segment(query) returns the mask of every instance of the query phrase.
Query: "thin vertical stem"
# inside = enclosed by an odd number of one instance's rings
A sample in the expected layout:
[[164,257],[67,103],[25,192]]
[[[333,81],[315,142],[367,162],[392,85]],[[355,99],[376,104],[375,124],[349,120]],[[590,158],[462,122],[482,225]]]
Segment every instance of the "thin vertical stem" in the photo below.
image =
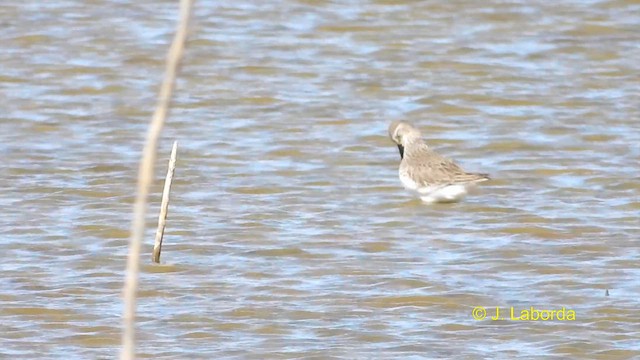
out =
[[164,185],[160,212],[158,220],[158,224],[152,256],[152,260],[156,263],[160,263],[160,258],[164,233],[168,211],[171,187],[176,165],[177,151],[177,141],[174,141],[169,162],[167,173]]
[[176,77],[184,50],[193,0],[180,0],[180,19],[167,58],[165,73],[161,86],[156,107],[148,131],[138,174],[137,192],[134,207],[125,279],[123,290],[123,299],[124,303],[123,316],[122,348],[119,359],[126,360],[133,360],[135,356],[135,323],[139,274],[140,251],[145,229],[145,221],[148,195],[153,176],[158,140],[169,110],[169,105],[175,85]]

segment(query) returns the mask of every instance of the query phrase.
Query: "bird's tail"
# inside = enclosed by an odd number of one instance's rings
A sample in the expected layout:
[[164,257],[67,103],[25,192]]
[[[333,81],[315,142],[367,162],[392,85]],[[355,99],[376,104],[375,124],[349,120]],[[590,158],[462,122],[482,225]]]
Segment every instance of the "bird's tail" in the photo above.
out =
[[455,182],[462,183],[475,183],[490,180],[490,178],[489,174],[479,173],[466,173],[460,175],[456,177]]

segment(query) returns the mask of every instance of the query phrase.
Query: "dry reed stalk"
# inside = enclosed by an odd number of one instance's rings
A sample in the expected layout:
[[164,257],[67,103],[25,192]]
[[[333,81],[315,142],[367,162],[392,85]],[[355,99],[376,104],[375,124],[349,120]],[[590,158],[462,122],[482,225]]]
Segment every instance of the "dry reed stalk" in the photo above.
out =
[[123,287],[123,317],[122,348],[120,354],[120,360],[131,360],[135,358],[135,321],[139,272],[140,251],[145,229],[145,221],[148,195],[153,176],[157,147],[157,143],[167,115],[175,83],[180,61],[184,50],[188,29],[188,25],[194,0],[180,0],[180,18],[175,35],[168,53],[165,72],[161,86],[156,107],[148,130],[138,175],[137,192],[134,207],[125,279]]
[[162,198],[160,212],[158,220],[158,225],[156,233],[154,246],[152,255],[152,259],[155,263],[159,263],[161,254],[163,237],[166,224],[166,220],[168,212],[169,198],[173,177],[176,165],[177,147],[177,141],[174,141],[169,162],[168,169],[165,181]]

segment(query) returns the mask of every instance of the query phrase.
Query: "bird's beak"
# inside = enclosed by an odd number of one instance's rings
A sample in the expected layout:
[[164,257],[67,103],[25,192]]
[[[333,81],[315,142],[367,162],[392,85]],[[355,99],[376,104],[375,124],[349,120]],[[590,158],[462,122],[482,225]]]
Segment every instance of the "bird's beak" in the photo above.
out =
[[404,148],[401,144],[397,144],[398,149],[400,154],[401,159],[403,159],[404,152]]

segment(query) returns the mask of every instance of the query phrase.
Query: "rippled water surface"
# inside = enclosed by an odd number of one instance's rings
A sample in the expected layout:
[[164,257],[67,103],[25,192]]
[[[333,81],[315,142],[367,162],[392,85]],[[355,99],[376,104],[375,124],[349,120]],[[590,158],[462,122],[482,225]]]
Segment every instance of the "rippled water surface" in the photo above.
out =
[[[631,0],[579,1],[375,1],[198,1],[171,117],[163,134],[150,209],[138,311],[139,357],[164,359],[273,358],[629,359],[640,358],[639,180],[640,146],[640,2]],[[175,24],[177,1],[90,0],[1,2],[0,98],[0,149],[2,156],[0,184],[0,358],[109,359],[117,356],[120,344],[121,290],[139,156]],[[397,174],[399,155],[385,133],[391,120],[408,120],[422,129],[429,144],[471,171],[491,172],[493,179],[460,204],[426,206],[402,189]],[[151,264],[150,253],[166,162],[173,139],[181,143],[161,266]],[[506,314],[532,308],[574,310],[576,321],[514,321]],[[472,309],[484,305],[490,318],[500,306],[505,320],[473,320]]]

